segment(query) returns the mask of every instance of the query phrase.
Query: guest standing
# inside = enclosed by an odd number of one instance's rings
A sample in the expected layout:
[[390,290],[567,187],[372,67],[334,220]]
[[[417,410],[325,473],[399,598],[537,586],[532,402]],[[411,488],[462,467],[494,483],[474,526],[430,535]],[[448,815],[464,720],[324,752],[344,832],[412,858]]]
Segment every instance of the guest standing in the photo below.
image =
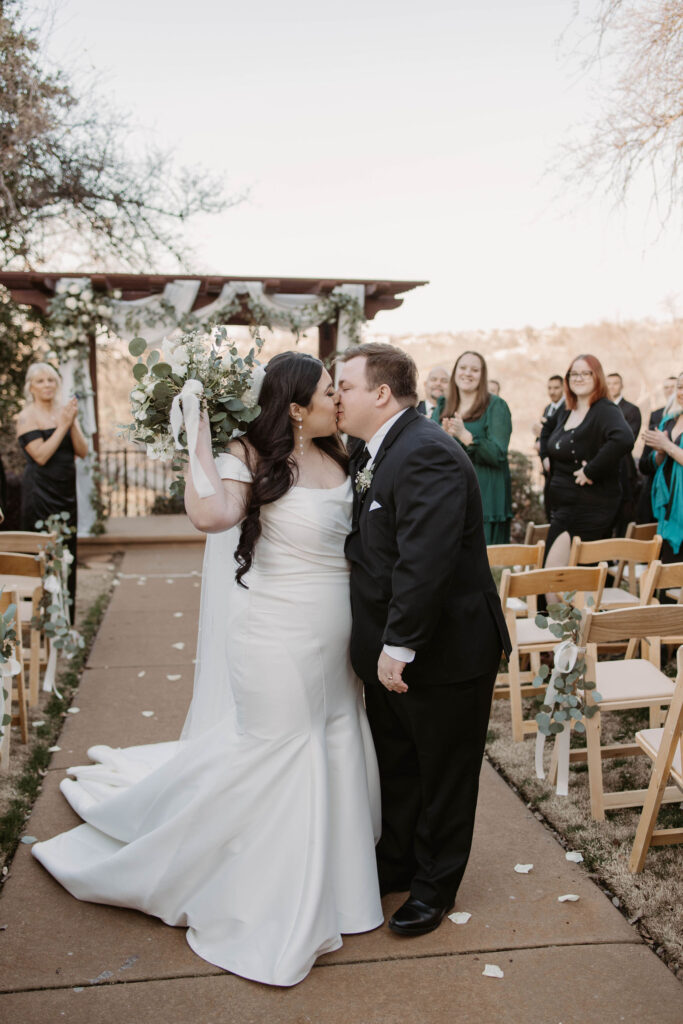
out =
[[72,556],[69,577],[70,600],[75,603],[76,581],[76,541],[77,511],[75,457],[86,457],[88,447],[77,421],[77,402],[74,398],[62,405],[60,399],[61,379],[56,370],[48,363],[34,363],[28,369],[24,390],[26,405],[17,418],[17,439],[24,451],[26,462],[22,483],[22,529],[34,532],[36,523],[55,513],[67,512],[69,516],[68,525],[74,528],[68,546]]
[[[639,480],[635,462],[632,454],[628,453],[620,462],[620,481],[622,492],[622,502],[616,518],[614,530],[616,536],[623,536],[629,523],[636,518],[636,511],[639,489]],[[640,433],[642,422],[642,415],[638,406],[626,400],[623,396],[623,379],[619,373],[614,372],[607,375],[606,379],[608,395],[615,405],[619,408],[632,431],[635,441]]]
[[645,431],[643,436],[646,444],[652,451],[651,459],[656,467],[651,496],[653,511],[658,524],[658,532],[663,538],[660,558],[664,562],[680,561],[683,536],[683,372],[677,379],[675,394],[666,407],[659,429]]
[[[564,404],[564,381],[562,375],[552,375],[547,382],[547,390],[549,401],[544,409],[540,420],[532,425],[532,430],[535,439],[534,444],[536,450],[540,455],[540,437],[543,426],[550,416],[554,416]],[[544,483],[544,507],[549,521],[550,515],[549,475],[543,467]]]
[[551,506],[550,528],[547,543],[546,566],[567,566],[572,536],[579,536],[583,540],[595,540],[609,537],[621,502],[621,491],[619,479],[619,461],[632,449],[634,442],[633,434],[620,411],[608,398],[604,372],[598,359],[591,355],[581,355],[572,362],[564,380],[565,406],[545,422],[541,435],[541,454],[546,472],[550,474],[549,490]]
[[472,462],[478,479],[482,500],[486,544],[509,544],[512,513],[510,472],[508,462],[508,450],[512,427],[509,407],[503,399],[489,392],[486,361],[479,353],[468,351],[460,355],[453,368],[442,420],[443,428],[462,445]]
[[[641,476],[641,486],[636,515],[636,522],[641,523],[650,523],[654,519],[654,515],[651,502],[651,493],[653,478],[657,468],[652,457],[653,449],[645,443],[638,465],[638,469]],[[662,388],[664,396],[664,405],[655,409],[650,415],[647,431],[652,431],[658,428],[662,420],[666,407],[676,390],[677,378],[670,376],[663,381]]]
[[428,374],[424,385],[425,399],[418,403],[417,411],[421,414],[438,422],[445,402],[445,396],[448,390],[449,382],[449,374],[445,368],[439,366],[431,369]]

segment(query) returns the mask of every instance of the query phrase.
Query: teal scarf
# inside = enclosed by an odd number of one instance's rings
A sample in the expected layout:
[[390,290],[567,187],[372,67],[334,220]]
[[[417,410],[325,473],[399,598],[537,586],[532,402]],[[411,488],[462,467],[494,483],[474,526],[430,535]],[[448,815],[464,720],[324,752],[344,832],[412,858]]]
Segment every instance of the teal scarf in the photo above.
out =
[[[683,465],[672,459],[670,483],[667,483],[664,472],[666,457],[658,467],[654,478],[651,497],[653,512],[658,524],[658,533],[669,542],[674,554],[678,554],[683,540]],[[671,417],[668,417],[661,422],[659,430]],[[682,434],[676,443],[680,446],[683,439]],[[667,509],[670,509],[670,517],[667,518]]]

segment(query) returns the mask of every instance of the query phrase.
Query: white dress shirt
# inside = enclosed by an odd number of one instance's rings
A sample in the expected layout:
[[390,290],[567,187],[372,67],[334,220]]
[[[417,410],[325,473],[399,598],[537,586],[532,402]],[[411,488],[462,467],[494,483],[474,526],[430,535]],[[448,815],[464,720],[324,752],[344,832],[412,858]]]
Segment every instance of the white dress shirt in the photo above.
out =
[[[403,409],[386,421],[366,444],[367,449],[370,453],[370,459],[365,468],[372,468],[376,456],[384,439],[394,424],[407,409]],[[383,651],[394,659],[405,663],[409,663],[413,661],[415,657],[415,651],[411,649],[384,644]]]

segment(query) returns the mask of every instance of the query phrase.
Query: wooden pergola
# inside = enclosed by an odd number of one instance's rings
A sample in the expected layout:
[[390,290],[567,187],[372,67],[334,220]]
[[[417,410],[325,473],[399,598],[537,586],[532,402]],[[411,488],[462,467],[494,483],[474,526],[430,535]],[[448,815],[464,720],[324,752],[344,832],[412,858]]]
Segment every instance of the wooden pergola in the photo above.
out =
[[[16,303],[32,307],[45,313],[60,279],[89,278],[93,291],[110,294],[118,290],[123,301],[133,301],[162,295],[167,285],[182,281],[198,282],[196,296],[189,312],[195,312],[216,301],[225,286],[242,282],[260,282],[265,297],[281,295],[308,295],[327,299],[335,288],[345,285],[363,285],[365,318],[371,321],[378,312],[398,308],[403,302],[403,294],[427,283],[423,281],[382,281],[362,279],[269,278],[204,275],[64,272],[0,271],[0,284],[7,288]],[[338,321],[329,321],[318,325],[320,359],[330,357],[337,348]],[[99,421],[96,350],[95,339],[91,336],[89,366],[94,395],[95,423]],[[236,325],[252,325],[252,320],[245,295],[239,307],[226,322]],[[93,437],[95,451],[99,450],[99,432],[97,428]]]
[[[0,285],[4,285],[17,303],[31,306],[45,312],[60,278],[89,277],[94,291],[108,293],[119,289],[122,300],[131,301],[162,294],[166,286],[175,281],[199,281],[199,288],[191,311],[196,311],[216,300],[225,284],[240,282],[261,282],[266,296],[278,294],[319,296],[326,299],[336,287],[349,284],[365,286],[365,318],[372,321],[378,312],[398,308],[403,302],[403,294],[427,283],[426,281],[383,281],[363,279],[271,278],[200,275],[162,275],[122,273],[65,273],[22,271],[0,271]],[[319,325],[319,352],[321,359],[331,355],[336,349],[337,323],[330,322]],[[235,313],[228,322],[237,325],[247,325],[252,322],[245,302],[242,310]]]

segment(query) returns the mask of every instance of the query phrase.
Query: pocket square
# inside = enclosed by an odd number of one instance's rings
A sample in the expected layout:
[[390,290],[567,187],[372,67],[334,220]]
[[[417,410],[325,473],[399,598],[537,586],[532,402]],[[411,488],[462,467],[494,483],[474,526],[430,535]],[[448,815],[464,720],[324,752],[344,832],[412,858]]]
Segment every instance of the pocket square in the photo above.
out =
[[382,508],[381,504],[375,500],[373,500],[369,508],[369,511],[371,511]]

